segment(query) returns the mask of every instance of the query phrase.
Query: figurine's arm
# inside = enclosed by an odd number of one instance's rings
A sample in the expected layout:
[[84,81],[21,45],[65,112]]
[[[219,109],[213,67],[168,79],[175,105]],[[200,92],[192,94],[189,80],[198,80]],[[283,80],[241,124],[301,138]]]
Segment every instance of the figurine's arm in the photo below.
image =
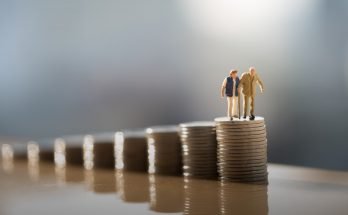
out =
[[262,81],[258,75],[257,78],[257,83],[259,84],[261,92],[265,91],[264,90],[264,86]]
[[243,86],[243,84],[245,81],[244,75],[242,75],[239,82],[238,87],[237,91],[238,89],[238,93],[240,93]]
[[221,88],[221,97],[224,97],[224,93],[226,86],[227,79],[225,78],[223,81]]

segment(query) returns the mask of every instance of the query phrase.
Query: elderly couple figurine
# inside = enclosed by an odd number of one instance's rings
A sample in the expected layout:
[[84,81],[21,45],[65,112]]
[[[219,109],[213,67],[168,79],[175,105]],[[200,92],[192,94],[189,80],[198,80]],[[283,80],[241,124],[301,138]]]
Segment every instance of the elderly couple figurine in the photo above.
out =
[[239,95],[242,90],[243,98],[243,108],[244,106],[243,118],[246,119],[250,103],[250,113],[249,120],[255,120],[254,110],[255,104],[256,84],[260,85],[261,92],[262,94],[264,90],[264,86],[262,81],[256,72],[255,67],[250,67],[248,72],[242,73],[240,80],[237,75],[238,70],[231,70],[229,76],[225,78],[222,84],[221,91],[221,97],[224,97],[225,94],[227,98],[228,109],[227,112],[227,116],[233,121],[233,117],[240,118],[240,112],[239,108],[240,100]]

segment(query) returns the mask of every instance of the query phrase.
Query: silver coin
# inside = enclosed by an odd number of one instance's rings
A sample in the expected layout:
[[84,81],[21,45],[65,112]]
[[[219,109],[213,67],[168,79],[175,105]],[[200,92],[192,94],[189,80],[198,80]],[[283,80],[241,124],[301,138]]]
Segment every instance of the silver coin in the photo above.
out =
[[226,126],[228,127],[224,126],[220,126],[215,132],[215,133],[218,132],[226,132],[233,131],[231,132],[235,131],[233,132],[241,131],[239,132],[245,131],[249,131],[253,130],[251,131],[263,130],[267,130],[265,125],[263,124],[259,124],[261,125],[249,126],[240,126],[242,127],[236,126],[231,126],[233,127]]
[[260,137],[256,138],[247,138],[237,139],[221,138],[217,138],[218,145],[219,144],[226,144],[243,143],[247,143],[258,142],[267,141],[267,138],[265,137]]
[[264,132],[260,133],[246,134],[234,134],[230,133],[224,134],[217,134],[217,140],[222,139],[250,139],[255,138],[266,137],[266,133]]
[[258,169],[256,168],[263,169],[267,169],[267,164],[263,163],[259,164],[246,164],[248,165],[242,164],[238,164],[240,165],[233,163],[234,164],[226,163],[218,163],[218,168],[221,169],[225,169],[226,171],[226,167],[228,169],[233,169],[237,170],[240,169],[247,170]]
[[218,148],[231,148],[235,147],[236,148],[240,148],[244,147],[249,148],[261,146],[266,146],[268,145],[267,140],[263,139],[258,140],[242,141],[237,140],[239,141],[231,140],[233,141],[219,141],[216,146]]
[[258,166],[248,166],[246,167],[242,166],[238,167],[225,165],[219,164],[218,167],[219,170],[222,171],[235,172],[261,172],[267,171],[267,167],[266,165]]
[[218,146],[217,151],[219,150],[223,150],[240,151],[246,151],[251,150],[249,151],[258,150],[268,150],[267,145],[264,144],[264,145],[245,146]]
[[238,171],[224,170],[218,169],[218,171],[221,175],[225,177],[242,178],[253,178],[260,177],[258,178],[265,177],[269,174],[268,173],[267,170],[261,170],[251,171],[247,171],[241,172],[243,171]]
[[267,152],[267,148],[250,149],[244,149],[228,148],[219,148],[217,152],[221,154],[228,154],[232,153],[233,154],[249,154],[262,153]]
[[240,134],[241,136],[246,135],[244,136],[249,135],[266,134],[266,130],[262,129],[258,130],[237,130],[221,131],[217,131],[217,136],[220,135],[226,136],[229,135],[233,136],[235,135],[239,136]]
[[222,177],[234,179],[252,179],[250,180],[257,179],[264,179],[268,177],[268,173],[267,172],[257,173],[244,174],[228,172],[224,172],[218,171]]
[[255,124],[233,124],[229,125],[223,124],[218,124],[216,128],[216,131],[230,130],[239,129],[247,129],[245,130],[254,129],[259,129],[266,128],[266,125],[262,123],[259,123]]
[[243,183],[260,184],[268,184],[268,176],[263,177],[251,178],[247,179],[249,178],[240,179],[242,178],[236,178],[224,176],[221,176],[220,174],[219,178],[222,183],[225,182],[234,182]]
[[259,155],[250,156],[244,155],[240,156],[234,155],[219,155],[217,156],[219,161],[225,160],[226,161],[236,161],[241,160],[239,161],[250,160],[264,160],[268,157],[267,156],[266,154],[263,154]]
[[229,160],[236,159],[234,160],[243,159],[261,159],[267,157],[267,155],[268,154],[260,152],[262,153],[245,154],[229,153],[218,153],[217,157],[221,160],[222,159],[231,159]]

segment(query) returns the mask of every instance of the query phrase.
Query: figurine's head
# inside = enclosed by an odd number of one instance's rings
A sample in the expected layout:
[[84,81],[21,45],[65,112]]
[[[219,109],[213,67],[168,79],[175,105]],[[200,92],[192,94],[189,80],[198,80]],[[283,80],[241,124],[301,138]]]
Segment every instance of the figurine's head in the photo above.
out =
[[230,77],[235,78],[237,77],[237,73],[238,71],[234,69],[230,71]]
[[256,73],[256,71],[254,67],[250,67],[249,70],[250,73],[253,77]]

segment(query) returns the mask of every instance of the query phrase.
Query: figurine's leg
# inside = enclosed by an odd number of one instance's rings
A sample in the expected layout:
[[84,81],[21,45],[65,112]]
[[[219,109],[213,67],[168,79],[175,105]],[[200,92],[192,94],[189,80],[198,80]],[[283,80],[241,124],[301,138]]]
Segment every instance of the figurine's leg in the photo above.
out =
[[255,106],[254,108],[255,102],[254,103],[255,99],[255,98],[256,97],[252,96],[249,98],[251,99],[250,110],[250,115],[253,116],[254,116],[254,112],[255,108],[254,110]]
[[238,98],[237,96],[233,96],[232,99],[233,100],[232,105],[232,116],[236,118],[238,118]]
[[232,117],[232,104],[233,106],[232,101],[232,97],[227,96],[227,102],[228,106],[227,111],[227,115],[228,117]]
[[243,114],[243,118],[246,118],[249,104],[249,96],[244,95],[243,104],[243,109],[244,107]]
[[255,106],[254,108],[255,102],[255,98],[256,97],[252,96],[249,98],[251,99],[250,110],[250,120],[254,120],[255,118],[254,114]]

